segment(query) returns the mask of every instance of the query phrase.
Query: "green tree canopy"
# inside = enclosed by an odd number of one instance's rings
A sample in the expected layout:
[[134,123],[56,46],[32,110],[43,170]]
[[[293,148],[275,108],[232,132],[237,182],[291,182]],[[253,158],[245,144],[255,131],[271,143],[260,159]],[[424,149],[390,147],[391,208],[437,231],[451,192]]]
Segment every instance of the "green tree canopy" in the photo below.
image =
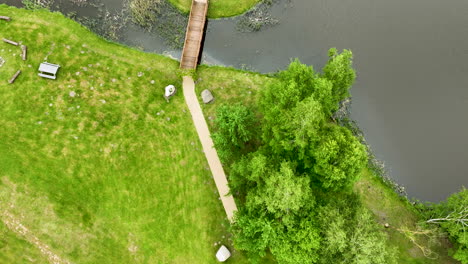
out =
[[441,227],[448,232],[451,240],[455,243],[456,249],[453,257],[458,260],[463,264],[468,264],[468,189],[463,188],[460,192],[451,195],[446,201],[436,206],[436,211],[437,217],[429,220],[426,222],[440,224]]
[[289,163],[283,162],[280,167],[279,171],[270,172],[263,183],[254,191],[247,196],[246,206],[255,210],[260,210],[264,208],[278,219],[290,213],[295,213],[307,206],[312,206],[314,201],[312,193],[309,185],[310,181],[309,177],[295,175],[295,172]]
[[349,97],[349,89],[354,82],[356,75],[354,70],[352,67],[352,60],[353,56],[351,51],[345,49],[340,55],[335,48],[329,49],[329,61],[323,69],[323,76],[327,79],[333,83],[333,87],[332,94],[335,102],[339,102],[345,98]]
[[334,196],[336,199],[331,201],[326,205],[319,208],[318,212],[318,217],[320,220],[322,243],[320,254],[321,254],[319,263],[324,264],[332,263],[341,264],[391,264],[396,263],[396,253],[395,249],[389,248],[387,244],[388,239],[384,233],[380,231],[371,214],[362,205],[355,194]]
[[216,132],[212,136],[215,146],[222,161],[226,163],[233,159],[235,155],[244,150],[246,146],[246,143],[253,139],[255,135],[254,131],[255,117],[252,111],[248,108],[241,104],[236,104],[234,105],[222,105],[217,108],[215,123]]
[[277,81],[272,83],[260,91],[260,96],[259,105],[265,121],[263,125],[263,140],[276,154],[284,154],[284,149],[288,149],[291,134],[285,129],[291,118],[288,114],[290,110],[294,108],[298,103],[313,93],[313,82],[316,76],[312,68],[303,64],[296,60],[289,65],[288,69],[279,73]]
[[[217,130],[223,137],[215,138],[216,146],[228,150],[231,156],[242,156],[233,160],[229,173],[229,184],[240,205],[233,228],[235,247],[247,251],[252,260],[257,261],[269,251],[280,264],[324,263],[380,264],[393,257],[387,250],[386,240],[375,225],[370,214],[359,207],[355,198],[352,207],[348,208],[346,199],[341,203],[328,202],[343,192],[348,192],[367,162],[366,150],[347,128],[339,126],[332,122],[331,116],[338,107],[339,101],[346,97],[355,75],[351,65],[352,53],[346,50],[341,54],[331,49],[329,63],[325,66],[323,74],[316,74],[311,67],[304,65],[295,59],[285,71],[278,73],[276,80],[260,90],[259,107],[261,120],[257,122],[251,121],[252,114],[226,107],[221,108],[217,117]],[[262,135],[256,150],[246,153],[238,150],[251,138],[250,124],[261,124]],[[249,120],[245,127],[240,124]],[[327,197],[323,193],[334,193]]]
[[320,139],[317,146],[312,153],[316,162],[313,168],[317,176],[317,180],[321,182],[322,186],[326,189],[331,189],[338,190],[349,186],[357,180],[359,174],[364,167],[367,161],[367,155],[364,147],[351,133],[348,129],[335,125],[328,125],[321,130],[320,135]]

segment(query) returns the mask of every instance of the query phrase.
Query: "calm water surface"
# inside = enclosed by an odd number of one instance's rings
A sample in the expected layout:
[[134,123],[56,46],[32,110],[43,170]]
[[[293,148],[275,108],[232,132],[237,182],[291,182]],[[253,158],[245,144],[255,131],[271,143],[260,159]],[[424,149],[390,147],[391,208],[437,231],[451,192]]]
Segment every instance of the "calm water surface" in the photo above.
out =
[[[351,92],[353,96],[352,116],[359,124],[379,159],[384,160],[392,178],[406,187],[410,196],[423,200],[439,201],[468,184],[468,1],[464,0],[302,0],[284,0],[273,7],[272,14],[280,20],[280,24],[256,33],[240,33],[235,30],[235,19],[209,20],[203,55],[204,63],[242,67],[247,66],[260,72],[270,72],[285,68],[291,58],[300,58],[302,62],[313,65],[320,69],[326,61],[327,50],[331,47],[351,49],[355,55],[355,67],[359,76]],[[144,31],[135,26],[130,26],[123,31],[122,42],[142,47],[147,51],[163,53],[180,58],[180,51],[167,47],[159,36]],[[79,15],[92,15],[93,11],[68,4],[63,0],[61,8],[65,11],[76,10]],[[103,0],[105,7],[111,11],[118,11],[123,7],[122,0]],[[12,0],[0,0],[0,2],[19,3]]]

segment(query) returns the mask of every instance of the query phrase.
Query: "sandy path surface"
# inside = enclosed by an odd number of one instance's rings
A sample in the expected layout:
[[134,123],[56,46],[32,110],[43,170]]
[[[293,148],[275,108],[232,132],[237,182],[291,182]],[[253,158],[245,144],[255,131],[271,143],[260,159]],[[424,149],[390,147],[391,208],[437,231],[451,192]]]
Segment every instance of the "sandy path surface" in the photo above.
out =
[[211,137],[210,132],[195,92],[195,85],[191,76],[183,76],[183,91],[186,103],[190,111],[193,121],[202,144],[203,150],[207,159],[224,208],[228,218],[231,222],[235,211],[237,211],[237,207],[233,198],[232,195],[228,195],[229,191],[228,182],[212,140]]

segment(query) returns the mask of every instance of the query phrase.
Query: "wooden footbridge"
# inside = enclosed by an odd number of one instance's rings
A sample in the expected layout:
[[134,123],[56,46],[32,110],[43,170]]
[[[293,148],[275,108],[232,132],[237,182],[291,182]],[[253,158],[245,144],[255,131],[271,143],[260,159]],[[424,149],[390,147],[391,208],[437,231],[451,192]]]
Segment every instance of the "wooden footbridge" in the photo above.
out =
[[206,17],[208,6],[208,0],[192,0],[192,5],[191,9],[187,28],[185,41],[180,63],[180,68],[185,69],[195,69],[197,65],[198,60],[200,53],[206,19]]

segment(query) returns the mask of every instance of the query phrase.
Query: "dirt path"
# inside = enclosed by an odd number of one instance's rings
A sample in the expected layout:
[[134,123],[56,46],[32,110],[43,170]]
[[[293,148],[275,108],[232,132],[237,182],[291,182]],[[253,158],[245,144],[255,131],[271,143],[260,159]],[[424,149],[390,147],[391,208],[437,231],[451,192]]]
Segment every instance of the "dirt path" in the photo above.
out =
[[237,207],[233,198],[232,195],[228,195],[229,191],[228,183],[223,169],[217,153],[214,146],[207,124],[195,92],[195,85],[193,79],[188,76],[183,76],[183,91],[185,99],[192,116],[193,121],[202,144],[203,150],[207,159],[223,205],[229,220],[232,221],[234,211],[237,211]]
[[22,237],[27,241],[39,249],[41,253],[47,257],[49,263],[56,264],[70,264],[69,261],[63,259],[54,253],[52,251],[49,246],[41,242],[38,237],[37,237],[27,228],[23,225],[21,223],[17,218],[10,213],[6,211],[4,211],[1,216],[2,216],[2,220],[7,227],[12,231],[18,235]]

